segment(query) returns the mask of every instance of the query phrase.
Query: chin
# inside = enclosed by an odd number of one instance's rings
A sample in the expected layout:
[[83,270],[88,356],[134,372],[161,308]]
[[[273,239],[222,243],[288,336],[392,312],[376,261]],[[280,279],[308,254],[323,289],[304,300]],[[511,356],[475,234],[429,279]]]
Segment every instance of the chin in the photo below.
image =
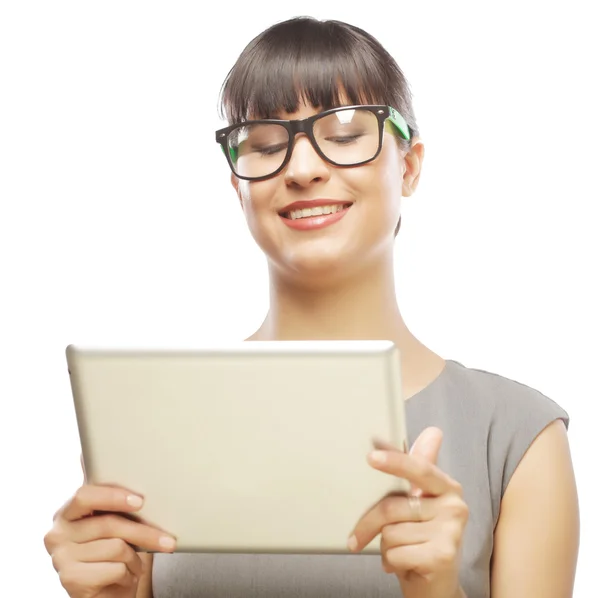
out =
[[298,284],[309,287],[319,287],[326,286],[351,274],[359,263],[358,257],[347,252],[338,252],[330,251],[326,253],[313,251],[307,252],[297,251],[292,254],[288,254],[271,261],[278,276]]

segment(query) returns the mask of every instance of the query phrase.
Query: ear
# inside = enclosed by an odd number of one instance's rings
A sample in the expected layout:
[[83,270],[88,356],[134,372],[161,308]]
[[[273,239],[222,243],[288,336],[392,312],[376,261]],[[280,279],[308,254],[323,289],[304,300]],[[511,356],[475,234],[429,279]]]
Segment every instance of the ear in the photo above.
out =
[[402,188],[402,195],[407,197],[412,195],[417,189],[420,177],[424,155],[424,145],[420,138],[416,137],[411,140],[411,148],[404,157],[405,169]]

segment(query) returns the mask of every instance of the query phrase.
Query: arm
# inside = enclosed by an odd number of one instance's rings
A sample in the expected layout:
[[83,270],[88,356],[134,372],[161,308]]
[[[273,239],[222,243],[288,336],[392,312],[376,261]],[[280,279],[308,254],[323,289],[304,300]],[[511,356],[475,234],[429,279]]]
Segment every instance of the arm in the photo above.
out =
[[513,475],[502,500],[499,519],[495,532],[494,551],[492,560],[491,593],[492,598],[515,598],[537,596],[548,598],[566,598],[572,596],[579,542],[579,516],[577,492],[566,431],[563,421],[557,420],[542,431],[527,451]]
[[137,589],[136,598],[153,598],[152,585],[152,572],[153,554],[149,553],[139,553],[139,556],[143,563],[144,571],[140,578]]

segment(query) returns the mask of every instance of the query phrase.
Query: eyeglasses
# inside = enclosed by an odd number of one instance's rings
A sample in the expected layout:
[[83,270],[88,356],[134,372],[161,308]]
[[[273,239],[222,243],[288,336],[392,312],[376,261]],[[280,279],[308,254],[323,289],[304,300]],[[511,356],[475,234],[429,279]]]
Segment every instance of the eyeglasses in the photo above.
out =
[[305,133],[319,157],[336,166],[349,167],[365,164],[375,159],[381,151],[385,121],[389,120],[404,139],[410,140],[410,133],[406,121],[394,108],[383,105],[359,105],[338,107],[301,120],[260,119],[243,122],[216,131],[216,140],[220,145],[234,174],[241,179],[257,181],[269,178],[281,172],[291,158],[296,133]]

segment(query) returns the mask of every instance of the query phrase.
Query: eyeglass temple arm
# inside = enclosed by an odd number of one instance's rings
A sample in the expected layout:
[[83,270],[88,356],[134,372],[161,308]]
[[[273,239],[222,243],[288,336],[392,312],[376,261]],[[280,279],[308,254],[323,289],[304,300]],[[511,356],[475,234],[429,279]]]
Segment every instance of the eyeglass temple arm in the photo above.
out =
[[406,140],[410,140],[410,134],[407,123],[400,113],[392,107],[388,107],[390,114],[389,119],[399,132]]

